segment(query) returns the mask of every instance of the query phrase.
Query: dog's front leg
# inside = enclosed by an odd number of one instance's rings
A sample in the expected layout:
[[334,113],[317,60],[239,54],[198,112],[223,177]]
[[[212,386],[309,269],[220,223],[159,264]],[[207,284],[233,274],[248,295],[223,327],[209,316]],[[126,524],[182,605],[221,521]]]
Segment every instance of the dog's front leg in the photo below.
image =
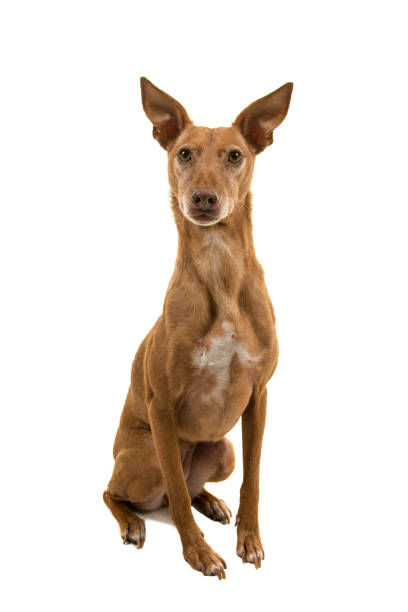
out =
[[176,407],[171,407],[164,402],[154,398],[149,406],[149,415],[154,443],[164,480],[169,501],[170,513],[179,532],[182,544],[184,557],[191,566],[205,575],[217,575],[219,579],[225,578],[225,561],[217,554],[211,548],[205,541],[201,532],[194,520],[191,508],[191,501],[185,481],[181,460],[177,429]]
[[266,388],[255,390],[247,407],[242,417],[243,474],[243,481],[240,493],[240,503],[236,521],[237,529],[237,554],[242,558],[243,562],[249,562],[254,564],[257,569],[261,566],[261,560],[265,558],[260,536],[258,518],[259,488],[259,472],[262,442],[266,415],[266,399],[267,395]]

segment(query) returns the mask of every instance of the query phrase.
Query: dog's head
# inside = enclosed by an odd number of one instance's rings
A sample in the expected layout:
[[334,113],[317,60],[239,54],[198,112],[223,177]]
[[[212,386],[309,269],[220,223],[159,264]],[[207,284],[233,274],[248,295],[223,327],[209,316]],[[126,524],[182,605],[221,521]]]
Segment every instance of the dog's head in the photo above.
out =
[[183,106],[176,100],[142,77],[141,81],[142,101],[145,112],[153,125],[153,136],[168,153],[168,171],[170,186],[182,214],[194,224],[204,226],[214,225],[229,216],[239,204],[243,202],[249,190],[256,155],[272,143],[274,130],[284,119],[288,111],[293,85],[289,82],[273,92],[251,104],[241,112],[230,127],[212,128],[194,126]]

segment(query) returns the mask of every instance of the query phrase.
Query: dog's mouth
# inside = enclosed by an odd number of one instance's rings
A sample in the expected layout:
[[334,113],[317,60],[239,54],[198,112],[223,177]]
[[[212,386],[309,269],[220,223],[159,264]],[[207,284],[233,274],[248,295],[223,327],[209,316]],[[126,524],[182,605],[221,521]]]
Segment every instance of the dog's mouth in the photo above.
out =
[[199,222],[204,224],[217,222],[219,218],[218,215],[214,215],[210,213],[206,212],[201,212],[197,213],[193,213],[195,214],[190,213],[190,218],[196,222]]
[[228,201],[221,197],[220,200],[216,205],[206,206],[202,206],[192,205],[190,201],[186,198],[183,198],[180,208],[184,216],[193,224],[201,226],[209,226],[214,225],[222,221],[222,219],[229,213]]
[[188,216],[189,220],[198,225],[212,225],[218,222],[220,219],[219,215],[214,215],[207,211],[189,211]]

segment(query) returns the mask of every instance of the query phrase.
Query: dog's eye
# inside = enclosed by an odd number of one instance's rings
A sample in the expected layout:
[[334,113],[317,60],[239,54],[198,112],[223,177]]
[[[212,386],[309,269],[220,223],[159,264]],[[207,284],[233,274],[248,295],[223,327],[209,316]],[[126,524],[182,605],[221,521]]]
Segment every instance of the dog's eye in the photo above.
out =
[[234,164],[236,164],[240,162],[241,160],[241,153],[238,151],[235,150],[230,152],[228,157],[228,161]]
[[178,154],[178,157],[180,161],[189,161],[191,158],[191,151],[188,149],[181,149]]

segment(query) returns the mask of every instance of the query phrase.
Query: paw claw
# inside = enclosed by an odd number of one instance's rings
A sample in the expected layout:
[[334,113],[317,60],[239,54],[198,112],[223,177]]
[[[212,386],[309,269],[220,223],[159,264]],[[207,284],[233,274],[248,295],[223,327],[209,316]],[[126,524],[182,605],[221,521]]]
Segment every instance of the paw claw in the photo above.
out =
[[252,563],[258,570],[261,566],[261,562],[265,557],[260,537],[255,533],[248,531],[239,532],[238,533],[237,555],[241,558],[243,563]]
[[229,524],[232,513],[223,500],[221,500],[212,495],[204,489],[198,496],[193,499],[192,504],[196,509],[209,518],[217,522],[224,524]]
[[138,520],[134,522],[136,523],[128,524],[127,528],[121,535],[123,544],[127,545],[131,544],[135,545],[137,549],[141,549],[145,542],[145,538],[146,534],[145,525],[144,521],[138,517],[134,517]]
[[192,568],[203,573],[206,576],[217,576],[219,580],[225,579],[226,577],[225,570],[227,566],[224,560],[208,546],[208,545],[203,539],[187,547],[183,550],[183,554],[186,561],[190,564]]

